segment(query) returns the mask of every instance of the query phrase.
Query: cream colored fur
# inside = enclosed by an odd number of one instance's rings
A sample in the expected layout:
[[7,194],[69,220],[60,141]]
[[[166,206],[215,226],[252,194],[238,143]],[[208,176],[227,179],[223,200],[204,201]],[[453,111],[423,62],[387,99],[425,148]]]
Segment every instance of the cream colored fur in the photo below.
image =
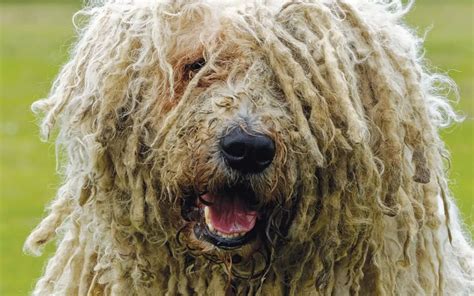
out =
[[[444,87],[451,87],[450,80],[425,68],[421,53],[422,41],[401,21],[408,9],[397,0],[227,1],[112,0],[90,4],[75,16],[78,40],[47,98],[34,103],[33,110],[44,115],[40,131],[47,140],[55,127],[63,183],[47,215],[26,241],[25,250],[39,256],[42,246],[57,237],[58,247],[33,291],[34,295],[213,295],[233,294],[292,295],[466,295],[474,293],[474,253],[447,185],[445,161],[448,155],[437,131],[457,118],[445,97]],[[209,190],[242,178],[223,164],[216,149],[218,137],[237,125],[249,127],[274,139],[277,151],[273,164],[261,174],[245,178],[257,195],[267,226],[255,242],[239,250],[224,251],[196,239],[191,230],[193,223],[182,220],[180,209],[188,190]],[[189,65],[203,57],[207,63],[198,71],[189,70]]]

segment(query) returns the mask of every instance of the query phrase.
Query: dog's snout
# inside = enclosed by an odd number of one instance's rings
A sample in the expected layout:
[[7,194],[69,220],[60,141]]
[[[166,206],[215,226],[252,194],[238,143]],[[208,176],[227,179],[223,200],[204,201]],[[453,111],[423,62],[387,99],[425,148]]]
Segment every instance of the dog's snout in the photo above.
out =
[[270,165],[275,155],[275,145],[273,140],[268,136],[261,134],[250,134],[239,128],[235,128],[221,139],[220,146],[222,153],[227,164],[232,168],[242,173],[258,173],[262,171]]

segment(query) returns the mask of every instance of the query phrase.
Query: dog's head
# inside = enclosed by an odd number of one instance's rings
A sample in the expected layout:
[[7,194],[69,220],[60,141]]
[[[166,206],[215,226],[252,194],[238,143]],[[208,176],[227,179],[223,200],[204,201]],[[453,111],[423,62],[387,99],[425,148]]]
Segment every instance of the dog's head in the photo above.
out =
[[67,153],[66,170],[66,191],[78,197],[77,206],[98,217],[91,220],[104,232],[113,231],[115,243],[125,245],[135,236],[154,244],[171,244],[193,254],[224,261],[232,254],[234,261],[251,262],[260,253],[267,262],[276,258],[275,245],[287,250],[283,259],[309,252],[316,255],[313,263],[322,283],[328,279],[323,270],[332,268],[334,262],[351,253],[353,263],[362,265],[371,241],[381,235],[380,216],[396,214],[402,202],[401,184],[414,195],[422,195],[419,183],[429,183],[431,163],[436,156],[432,148],[425,148],[437,137],[432,125],[447,106],[438,104],[429,117],[424,101],[439,100],[429,94],[431,79],[418,67],[417,44],[405,28],[383,18],[399,18],[383,5],[365,4],[364,9],[341,1],[275,1],[266,5],[224,1],[110,1],[103,5],[87,9],[80,15],[91,18],[82,29],[71,59],[62,71],[49,98],[35,104],[35,109],[47,112],[42,131],[47,135],[55,121],[60,121],[59,141]]
[[[302,36],[298,42],[291,34],[285,41],[285,22],[290,21],[290,15],[301,13],[297,7],[279,7],[279,11],[252,5],[246,8],[223,5],[219,8],[203,3],[163,5],[147,12],[160,14],[163,22],[151,36],[160,36],[159,48],[147,49],[140,40],[134,41],[136,49],[124,48],[124,55],[134,54],[131,61],[152,70],[152,74],[135,74],[138,80],[148,79],[152,89],[137,84],[136,97],[123,98],[123,110],[114,110],[124,131],[122,135],[112,135],[106,129],[103,144],[111,148],[131,137],[137,137],[140,154],[129,155],[135,158],[140,158],[138,172],[146,171],[156,197],[151,200],[160,210],[157,216],[164,229],[175,237],[178,243],[197,254],[203,253],[221,259],[223,254],[236,253],[249,258],[254,252],[268,247],[269,242],[287,235],[305,186],[312,187],[313,177],[306,179],[302,175],[323,160],[308,119],[325,106],[316,106],[316,99],[323,97],[308,80],[304,67],[292,57],[292,50],[284,42],[292,42],[301,47],[307,42]],[[142,60],[152,56],[149,50],[156,52],[156,65]],[[314,96],[315,102],[300,103],[303,95]],[[118,151],[113,157],[112,163],[126,156]],[[279,23],[279,33],[271,28],[272,23]],[[133,20],[131,25],[147,27]],[[310,63],[310,51],[303,58]],[[130,91],[130,80],[123,90]],[[109,128],[115,129],[118,122],[113,122]],[[136,106],[130,105],[130,100],[136,100]],[[294,85],[295,80],[300,80],[301,85]]]

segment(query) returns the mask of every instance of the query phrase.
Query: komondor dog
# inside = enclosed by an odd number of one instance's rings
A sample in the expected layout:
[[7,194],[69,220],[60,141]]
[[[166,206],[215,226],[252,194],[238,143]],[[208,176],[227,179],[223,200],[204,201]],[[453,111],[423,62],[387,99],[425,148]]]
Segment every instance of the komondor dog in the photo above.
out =
[[427,71],[420,56],[421,42],[401,21],[408,9],[398,0],[213,1],[209,0],[112,0],[91,3],[75,17],[79,37],[68,63],[63,67],[48,97],[33,104],[33,110],[44,115],[40,131],[46,139],[55,132],[64,180],[47,216],[28,238],[24,249],[35,254],[58,234],[58,247],[32,293],[36,295],[439,295],[467,295],[474,292],[474,253],[447,185],[446,166],[447,152],[437,130],[458,118],[442,93],[450,79]]

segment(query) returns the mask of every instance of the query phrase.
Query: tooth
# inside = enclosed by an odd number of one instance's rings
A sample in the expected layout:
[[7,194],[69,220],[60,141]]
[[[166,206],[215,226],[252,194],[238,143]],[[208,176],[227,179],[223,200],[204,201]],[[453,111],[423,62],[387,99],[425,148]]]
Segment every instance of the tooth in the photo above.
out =
[[204,214],[206,222],[206,223],[210,224],[209,223],[208,221],[210,220],[209,217],[209,207],[205,206],[204,209]]
[[210,231],[214,231],[214,228],[210,220],[209,213],[209,207],[205,206],[204,209],[205,222],[208,227],[208,228]]

